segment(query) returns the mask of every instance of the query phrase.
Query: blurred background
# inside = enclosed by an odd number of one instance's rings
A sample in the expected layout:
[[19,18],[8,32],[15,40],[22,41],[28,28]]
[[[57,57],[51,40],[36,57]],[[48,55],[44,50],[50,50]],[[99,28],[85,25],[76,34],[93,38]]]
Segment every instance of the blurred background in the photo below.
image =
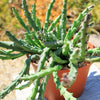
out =
[[[94,45],[97,47],[100,46],[100,0],[68,0],[67,13],[67,29],[70,28],[73,22],[73,20],[75,20],[79,14],[81,12],[87,7],[91,5],[95,5],[95,6],[91,13],[92,13],[91,23],[92,22],[94,23],[92,27],[89,31],[90,35],[91,33],[89,41]],[[15,17],[12,11],[12,7],[14,6],[17,10],[24,21],[28,26],[27,20],[25,19],[23,11],[21,7],[22,5],[22,1],[20,0],[0,0],[0,41],[2,40],[4,41],[9,39],[5,36],[5,31],[8,30],[18,38],[24,39],[24,33],[25,31],[19,23]],[[0,60],[0,91],[8,84],[10,83],[14,76],[15,75],[19,72],[20,72],[21,68],[23,67],[24,63],[26,57],[25,56],[18,59],[5,61]],[[35,1],[37,8],[36,6],[37,13],[36,13],[38,17],[41,21],[42,22],[41,25],[43,26],[45,19],[46,12],[49,4],[51,0],[27,0],[27,3],[29,7],[29,10],[31,10],[31,6]],[[61,15],[62,3],[63,0],[55,0],[55,3],[52,10],[51,14],[50,21],[54,20],[60,13]],[[15,91],[11,93],[6,97],[2,100],[16,100],[15,93]],[[99,63],[96,63],[97,66],[99,66]]]
[[[25,20],[26,20],[24,16],[23,9],[22,11],[21,5],[22,7],[21,0],[0,0],[0,40],[6,40],[7,38],[5,36],[5,30],[9,30],[10,31],[18,37],[21,38],[25,37],[24,36],[24,30],[16,19],[12,11],[12,7],[14,6],[18,11],[21,17]],[[68,0],[68,4],[67,8],[68,8],[67,14],[68,22],[68,27],[70,27],[72,23],[76,18],[79,14],[81,12],[87,7],[91,5],[95,5],[94,9],[92,11],[92,17],[91,21],[92,20],[94,24],[92,30],[91,28],[91,33],[97,33],[95,34],[99,33],[100,29],[100,0],[84,0],[86,1],[82,0]],[[41,21],[42,23],[42,27],[45,19],[46,12],[48,7],[48,5],[50,2],[50,0],[27,0],[27,4],[28,4],[30,11],[31,9],[31,5],[35,2],[37,6],[36,8],[37,10],[37,15]],[[63,0],[54,0],[56,1],[53,7],[53,8],[50,19],[51,21],[55,19],[60,13],[61,15],[62,3]],[[27,25],[27,20],[26,23]]]

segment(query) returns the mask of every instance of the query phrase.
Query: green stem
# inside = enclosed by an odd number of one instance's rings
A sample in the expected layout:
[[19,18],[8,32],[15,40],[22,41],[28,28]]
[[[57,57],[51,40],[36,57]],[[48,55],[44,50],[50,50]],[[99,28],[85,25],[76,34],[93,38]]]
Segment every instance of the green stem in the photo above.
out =
[[20,57],[24,55],[23,53],[20,53],[16,54],[10,54],[4,55],[0,55],[0,59],[4,60],[15,59]]
[[56,29],[57,33],[56,37],[57,35],[57,39],[60,39],[60,27],[58,23],[57,25]]
[[25,25],[24,21],[22,19],[15,8],[13,6],[12,10],[13,8],[13,13],[14,13],[16,17],[19,22],[30,35],[30,31],[27,25]]
[[72,38],[73,34],[77,29],[81,23],[81,22],[87,14],[88,12],[92,10],[94,6],[92,6],[94,5],[90,6],[87,8],[81,13],[80,14],[76,20],[74,22],[71,28],[69,29],[67,35],[66,33],[65,42],[67,39],[70,40]]
[[[45,89],[49,78],[50,78],[50,74],[47,75],[43,78],[40,86],[39,93],[38,100],[43,100],[44,98]],[[46,67],[46,68],[50,68],[53,67],[54,63],[52,56],[49,60],[49,62]]]
[[43,44],[36,35],[34,30],[32,33],[32,35],[36,43],[42,48],[46,47],[43,45]]
[[[46,58],[50,50],[50,49],[46,47],[45,49],[44,47],[44,50],[40,57],[40,60],[39,60],[37,72],[38,72],[42,71],[40,70],[43,69],[45,61],[46,61]],[[34,88],[32,88],[32,92],[28,98],[26,99],[31,100],[35,100],[36,95],[38,91],[38,87],[40,83],[40,78],[39,78],[37,79],[36,80],[34,86]],[[33,80],[33,79],[32,78],[32,80]]]
[[62,40],[64,40],[64,39],[66,35],[66,16],[67,8],[66,10],[67,6],[67,0],[63,0],[63,5],[62,14],[60,22],[60,30],[61,34],[60,32],[61,36],[60,34]]
[[2,47],[8,49],[12,49],[14,51],[18,51],[24,53],[28,53],[30,52],[24,51],[20,48],[18,46],[17,47],[15,43],[8,41],[0,41],[0,47]]
[[61,47],[63,45],[63,41],[53,41],[51,42],[44,42],[44,44],[47,48],[48,47],[52,49],[56,49],[57,47]]
[[66,42],[70,42],[69,41],[72,37],[75,32],[81,23],[81,22],[87,14],[90,10],[91,12],[91,9],[95,6],[91,6],[87,8],[81,13],[80,14],[76,20],[74,22],[71,28],[69,29],[67,34],[66,35],[65,40],[64,38],[64,42],[63,51],[62,49],[63,53],[62,51],[63,55],[66,55],[68,52],[68,48],[66,51],[66,47],[67,49],[69,44]]
[[50,55],[54,60],[54,62],[61,64],[64,64],[68,62],[67,60],[64,60],[60,58],[60,57],[55,54],[55,52],[51,52]]
[[25,51],[35,53],[42,53],[42,50],[38,48],[29,46],[29,45],[25,44],[21,41],[20,41],[17,39],[15,39],[17,38],[8,31],[6,31],[6,35],[8,36],[10,40],[14,42],[18,47]]
[[52,22],[47,31],[49,31],[47,32],[51,31],[54,27],[59,21],[61,17],[61,15],[60,15]]
[[36,25],[35,21],[31,18],[31,15],[29,11],[28,10],[28,6],[26,4],[26,0],[22,0],[22,7],[25,15],[28,20],[29,23],[35,31],[39,31],[39,29]]
[[41,30],[41,25],[40,21],[36,16],[36,7],[35,2],[32,6],[31,12],[32,14],[32,18],[40,30]]
[[[62,54],[65,56],[69,55],[68,54],[70,42],[68,39],[67,41],[65,41],[63,46],[62,47]],[[65,42],[66,42],[66,43],[65,44]]]
[[40,55],[36,54],[35,54],[31,56],[31,60],[34,61],[36,61],[40,59]]
[[57,72],[53,72],[54,81],[56,84],[56,88],[59,89],[60,93],[60,94],[64,96],[65,100],[78,100],[76,98],[72,96],[72,93],[70,93],[65,89],[67,88],[63,87],[64,86],[60,83],[59,78],[57,74]]
[[49,18],[51,13],[51,10],[55,1],[56,0],[52,0],[50,4],[49,5],[46,15],[45,23],[43,29],[44,27],[44,31],[47,31],[48,26],[49,22]]
[[20,90],[24,89],[28,87],[32,84],[33,81],[31,81],[27,82],[27,83],[17,87],[15,87],[16,91],[18,88]]
[[16,78],[17,79],[13,80],[11,84],[10,84],[5,88],[4,89],[4,90],[0,92],[0,99],[2,99],[9,93],[13,90],[14,90],[17,85],[23,81],[19,79],[24,75],[27,74],[28,69],[29,70],[31,58],[29,57],[25,62],[24,67],[23,68],[19,74]]
[[77,40],[78,41],[81,36],[81,31],[80,31],[77,33],[76,34],[73,39],[72,42],[75,47],[76,45]]
[[36,24],[39,28],[41,31],[41,23],[39,18],[37,16],[36,19]]
[[68,76],[67,76],[70,81],[70,83],[66,86],[69,87],[76,81],[76,77],[78,72],[78,65],[79,53],[79,49],[77,48],[73,50],[72,54],[70,54],[69,62],[70,61],[69,63],[70,71],[68,74]]
[[35,22],[36,24],[36,7],[35,2],[32,6],[31,12],[32,14],[32,18]]
[[50,74],[55,71],[61,70],[62,68],[60,65],[58,66],[59,65],[55,66],[52,68],[46,69],[34,74],[28,76],[28,75],[25,77],[21,77],[20,80],[34,80],[45,76],[46,75]]
[[93,62],[91,63],[96,62],[100,62],[100,57],[99,56],[95,56],[93,57],[87,57],[86,56],[85,61],[89,62]]
[[87,54],[93,54],[100,55],[100,48],[96,48],[92,49],[88,49]]
[[37,43],[31,38],[31,34],[25,33],[25,39],[29,45],[35,46],[39,47]]
[[87,49],[87,43],[88,39],[87,30],[88,25],[91,15],[89,14],[91,13],[87,14],[83,23],[81,31],[81,40],[80,53],[80,59],[81,61],[85,60],[86,53]]

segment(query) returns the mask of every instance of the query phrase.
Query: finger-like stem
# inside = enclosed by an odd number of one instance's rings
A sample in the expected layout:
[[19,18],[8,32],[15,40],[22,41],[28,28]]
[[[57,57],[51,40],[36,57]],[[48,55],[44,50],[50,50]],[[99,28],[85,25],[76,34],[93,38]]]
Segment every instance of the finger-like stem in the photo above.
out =
[[33,36],[35,42],[42,48],[46,47],[43,45],[43,44],[36,35],[34,30],[32,33],[32,37]]
[[26,33],[25,34],[25,39],[29,45],[36,46],[38,47],[38,44],[32,39],[30,34]]
[[36,23],[36,7],[35,2],[32,6],[31,12],[32,14],[32,18]]
[[57,47],[61,47],[63,45],[63,41],[53,41],[51,42],[44,42],[44,44],[47,48],[48,47],[52,49],[56,49]]
[[[47,75],[43,78],[40,86],[39,93],[38,100],[43,100],[44,98],[45,89],[49,78],[50,78],[50,74]],[[49,62],[46,67],[46,68],[50,68],[53,67],[54,63],[52,56],[49,60]]]
[[56,84],[56,88],[59,89],[60,93],[60,94],[64,96],[65,100],[78,100],[76,98],[72,96],[72,93],[70,93],[65,89],[67,88],[63,87],[64,86],[60,83],[59,78],[57,74],[57,72],[53,72],[54,81]]
[[54,62],[61,64],[64,64],[68,62],[69,61],[65,60],[62,59],[53,52],[51,52],[50,55],[54,60]]
[[87,54],[96,55],[94,54],[99,55],[100,55],[100,48],[95,48],[93,49],[89,49],[87,50]]
[[20,41],[13,35],[8,31],[6,31],[6,35],[8,36],[10,40],[14,42],[18,47],[25,51],[29,52],[38,53],[42,53],[41,49],[38,48],[38,50],[35,46],[35,48],[30,46],[31,45],[24,44],[24,42]]
[[86,53],[87,49],[87,44],[88,40],[87,29],[90,19],[91,15],[90,13],[88,14],[87,14],[83,23],[81,31],[81,40],[80,53],[80,59],[81,61],[85,60],[85,58],[87,51]]
[[28,76],[28,75],[24,77],[21,77],[20,80],[34,80],[45,76],[46,75],[50,74],[55,71],[61,70],[62,68],[60,65],[58,66],[59,65],[55,66],[52,68],[47,69],[43,70],[42,70],[39,72]]
[[54,27],[59,21],[61,17],[61,15],[59,15],[51,24],[48,29],[48,32],[52,30]]
[[31,60],[34,61],[36,61],[40,59],[40,55],[36,54],[35,54],[31,56]]
[[15,54],[8,54],[4,55],[3,54],[1,55],[0,53],[0,59],[4,60],[15,59],[20,57],[24,55],[23,53],[19,53]]
[[47,42],[50,37],[50,41],[49,39],[50,43],[52,41],[57,41],[57,38],[55,34],[54,35],[54,30],[53,30],[49,32],[47,32],[47,35],[46,40]]
[[4,90],[0,92],[0,99],[2,99],[9,93],[13,90],[14,90],[17,85],[23,81],[19,79],[24,75],[27,74],[28,69],[29,70],[31,58],[29,57],[25,62],[24,67],[23,68],[19,74],[16,78],[17,79],[13,80],[11,84],[10,84],[5,88],[4,89]]
[[60,34],[62,40],[64,40],[64,39],[66,35],[66,16],[67,8],[66,10],[67,6],[67,0],[63,0],[63,6],[61,18],[60,23],[60,32],[61,36]]
[[17,89],[21,90],[26,88],[30,86],[33,82],[34,81],[30,81],[25,84],[19,86],[14,89],[18,90]]
[[[41,54],[40,59],[38,65],[37,73],[38,72],[39,72],[43,69],[45,61],[46,61],[46,57],[47,57],[50,50],[49,48],[45,48],[43,53]],[[28,98],[26,99],[31,100],[35,100],[36,95],[38,91],[38,87],[40,83],[40,78],[39,78],[35,80],[34,88],[32,88],[32,92]],[[33,80],[33,79],[32,78],[32,80]]]
[[76,80],[76,78],[78,71],[78,65],[79,53],[79,49],[78,48],[72,51],[74,52],[71,54],[70,55],[70,60],[69,58],[70,64],[69,62],[70,72],[68,74],[68,76],[67,76],[70,81],[70,83],[66,86],[70,87]]
[[95,56],[91,57],[87,57],[86,56],[85,61],[89,62],[93,62],[91,63],[96,62],[100,62],[100,56]]
[[60,39],[60,27],[58,23],[57,25],[56,29],[57,33],[56,37],[57,35],[57,39]]
[[36,7],[35,2],[32,6],[31,12],[32,14],[32,18],[35,22],[36,24],[39,28],[41,31],[41,25],[40,21],[36,16]]
[[[91,9],[95,6],[91,6],[87,8],[81,13],[80,14],[78,17],[74,22],[71,28],[69,29],[67,34],[66,35],[65,39],[64,40],[64,44],[63,49],[64,49],[62,53],[65,55],[68,53],[68,50],[65,49],[69,46],[65,44],[69,44],[66,42],[70,42],[69,41],[72,37],[75,32],[80,25],[82,21],[89,11],[91,11]],[[66,52],[67,52],[67,53],[66,54]]]
[[17,46],[16,45],[14,42],[6,41],[0,41],[0,47],[2,47],[8,49],[12,49],[14,51],[18,51],[24,53],[29,53],[27,51],[23,51],[22,49]]
[[81,13],[80,14],[76,20],[74,22],[71,28],[69,29],[67,35],[66,33],[65,41],[66,39],[70,40],[72,38],[73,34],[77,29],[81,23],[84,18],[88,13],[89,12],[93,9],[94,6],[92,6],[94,5],[90,6],[87,8]]
[[22,7],[24,11],[24,13],[26,17],[27,18],[29,23],[32,27],[34,30],[39,31],[39,29],[36,25],[35,21],[31,18],[31,15],[29,11],[28,10],[28,6],[26,4],[26,0],[22,0]]
[[30,31],[27,25],[25,25],[24,21],[22,19],[15,8],[13,6],[12,10],[13,8],[13,13],[14,13],[16,17],[19,22],[28,33],[30,34]]
[[68,55],[69,48],[70,42],[71,41],[66,41],[66,44],[64,41],[64,45],[62,47],[62,54],[66,56],[67,55]]
[[78,41],[81,36],[81,30],[77,33],[76,34],[73,39],[72,42],[75,47],[76,45],[77,40]]
[[45,32],[46,31],[48,27],[50,14],[51,14],[51,10],[55,1],[56,0],[52,0],[48,8],[48,10],[46,14],[46,17],[44,27]]

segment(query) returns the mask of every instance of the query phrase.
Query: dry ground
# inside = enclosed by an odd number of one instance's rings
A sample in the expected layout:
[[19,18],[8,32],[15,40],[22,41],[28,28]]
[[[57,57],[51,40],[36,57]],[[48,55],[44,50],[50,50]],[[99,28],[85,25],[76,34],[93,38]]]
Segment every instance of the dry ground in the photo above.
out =
[[[5,61],[0,60],[0,91],[12,81],[14,76],[18,74],[19,71],[20,73],[20,71],[24,65],[24,62],[26,57],[24,56],[22,57],[21,57],[17,59],[13,60],[9,60]],[[16,100],[15,93],[15,91],[11,92],[11,93],[7,95],[8,96],[3,99],[4,100]]]

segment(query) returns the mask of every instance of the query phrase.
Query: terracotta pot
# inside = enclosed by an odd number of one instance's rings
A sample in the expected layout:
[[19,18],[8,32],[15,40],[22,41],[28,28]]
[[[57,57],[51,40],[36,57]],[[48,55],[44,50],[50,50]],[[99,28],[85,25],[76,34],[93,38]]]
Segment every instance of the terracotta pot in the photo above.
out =
[[[87,77],[89,70],[91,64],[90,63],[86,63],[86,66],[85,66],[78,68],[78,73],[77,78],[73,85],[72,85],[70,89],[66,89],[70,92],[74,94],[72,95],[77,98],[80,97],[84,89],[85,84],[87,79]],[[46,91],[44,95],[48,100],[65,100],[63,96],[61,96],[59,91],[60,90],[56,89],[56,86],[53,80],[53,76],[51,75],[49,80],[48,81],[48,85],[46,86],[46,90],[44,91]],[[67,75],[70,70],[60,70],[59,72],[58,70],[58,75],[61,82],[62,75],[63,73],[67,73]],[[92,45],[89,41],[88,44],[88,49],[92,49],[96,47],[93,45]]]
[[95,46],[89,42],[88,43],[88,49],[92,49],[96,47]]
[[[78,74],[76,80],[72,86],[70,87],[72,88],[66,89],[70,92],[74,94],[72,95],[77,98],[80,97],[84,89],[84,88],[87,78],[89,70],[91,64],[90,63],[86,63],[85,66],[78,68]],[[53,78],[52,73],[49,80],[48,79],[48,84],[47,84],[44,96],[49,100],[65,100],[63,96],[61,96],[59,91],[60,90],[56,89],[56,86],[53,80]],[[63,73],[67,73],[67,75],[70,70],[61,70],[59,71],[58,72],[58,76],[61,82],[62,75]],[[94,46],[90,43],[88,43],[88,49],[92,49],[96,47]],[[36,64],[32,62],[33,68],[36,73],[37,68]],[[26,56],[29,57],[29,55]]]
[[[87,63],[86,66],[85,66],[78,68],[78,73],[77,78],[73,85],[72,85],[70,89],[67,90],[72,93],[73,93],[73,96],[77,98],[81,95],[84,89],[84,88],[86,81],[90,66],[90,63]],[[65,100],[63,96],[61,96],[59,91],[60,90],[56,89],[56,86],[53,80],[53,76],[51,75],[50,79],[48,81],[48,85],[46,87],[46,91],[44,95],[48,100]],[[61,82],[62,75],[63,73],[67,73],[67,75],[70,70],[60,70],[59,72],[58,70],[58,75]]]

